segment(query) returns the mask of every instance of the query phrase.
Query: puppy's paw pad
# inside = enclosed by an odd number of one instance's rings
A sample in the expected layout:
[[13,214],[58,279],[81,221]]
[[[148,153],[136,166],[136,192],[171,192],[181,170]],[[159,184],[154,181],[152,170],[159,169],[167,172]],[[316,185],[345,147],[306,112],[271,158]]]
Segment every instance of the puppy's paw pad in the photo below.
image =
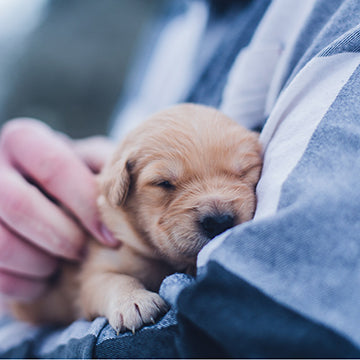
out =
[[163,314],[168,310],[168,306],[162,298],[158,294],[145,290],[138,290],[125,298],[123,297],[117,301],[108,317],[110,325],[112,326],[117,333],[121,332],[127,329],[132,331],[134,333],[137,329],[141,328],[144,324],[155,323],[155,319],[159,316]]

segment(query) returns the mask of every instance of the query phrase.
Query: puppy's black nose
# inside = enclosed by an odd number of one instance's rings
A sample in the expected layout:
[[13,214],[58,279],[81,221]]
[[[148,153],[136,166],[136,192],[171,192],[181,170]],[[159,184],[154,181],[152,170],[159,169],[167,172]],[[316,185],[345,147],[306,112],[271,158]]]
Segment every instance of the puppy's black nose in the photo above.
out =
[[228,229],[234,226],[234,218],[232,215],[228,214],[219,214],[215,215],[209,215],[204,217],[200,222],[201,227],[206,236],[211,239]]

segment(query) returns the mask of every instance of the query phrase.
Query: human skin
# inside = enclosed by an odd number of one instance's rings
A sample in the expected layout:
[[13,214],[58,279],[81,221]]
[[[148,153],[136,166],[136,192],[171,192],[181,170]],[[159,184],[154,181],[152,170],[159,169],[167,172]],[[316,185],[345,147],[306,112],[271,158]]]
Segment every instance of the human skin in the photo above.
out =
[[81,140],[72,140],[64,135],[58,133],[37,120],[21,118],[9,121],[2,128],[0,134],[0,293],[2,297],[29,300],[39,297],[47,288],[49,277],[56,272],[58,261],[61,258],[80,262],[84,255],[84,246],[89,234],[105,245],[114,246],[119,244],[101,222],[96,204],[97,190],[95,175],[101,168],[106,158],[113,149],[113,144],[108,140],[98,137]]

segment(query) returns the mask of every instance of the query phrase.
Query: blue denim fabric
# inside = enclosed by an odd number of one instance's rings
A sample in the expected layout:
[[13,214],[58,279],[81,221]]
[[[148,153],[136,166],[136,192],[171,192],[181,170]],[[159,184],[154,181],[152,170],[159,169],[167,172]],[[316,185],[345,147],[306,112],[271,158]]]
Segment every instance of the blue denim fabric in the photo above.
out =
[[176,300],[179,292],[194,281],[190,276],[183,274],[174,274],[164,280],[159,293],[171,306],[171,310],[154,325],[144,327],[133,335],[130,331],[117,335],[105,318],[100,317],[91,322],[83,320],[78,320],[66,328],[38,327],[15,321],[8,317],[0,320],[0,358],[93,358],[175,358],[179,356],[175,344],[175,340],[177,336],[176,305]]

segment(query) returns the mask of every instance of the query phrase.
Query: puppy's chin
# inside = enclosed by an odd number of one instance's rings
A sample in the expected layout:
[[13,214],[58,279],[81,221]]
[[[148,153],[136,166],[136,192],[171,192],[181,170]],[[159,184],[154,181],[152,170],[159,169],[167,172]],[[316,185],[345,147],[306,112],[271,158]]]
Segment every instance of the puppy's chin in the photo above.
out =
[[180,235],[176,230],[171,232],[165,232],[158,229],[152,237],[152,242],[160,253],[163,258],[172,266],[177,270],[181,271],[189,266],[195,266],[198,254],[203,247],[211,240],[200,233],[196,232],[186,235]]

